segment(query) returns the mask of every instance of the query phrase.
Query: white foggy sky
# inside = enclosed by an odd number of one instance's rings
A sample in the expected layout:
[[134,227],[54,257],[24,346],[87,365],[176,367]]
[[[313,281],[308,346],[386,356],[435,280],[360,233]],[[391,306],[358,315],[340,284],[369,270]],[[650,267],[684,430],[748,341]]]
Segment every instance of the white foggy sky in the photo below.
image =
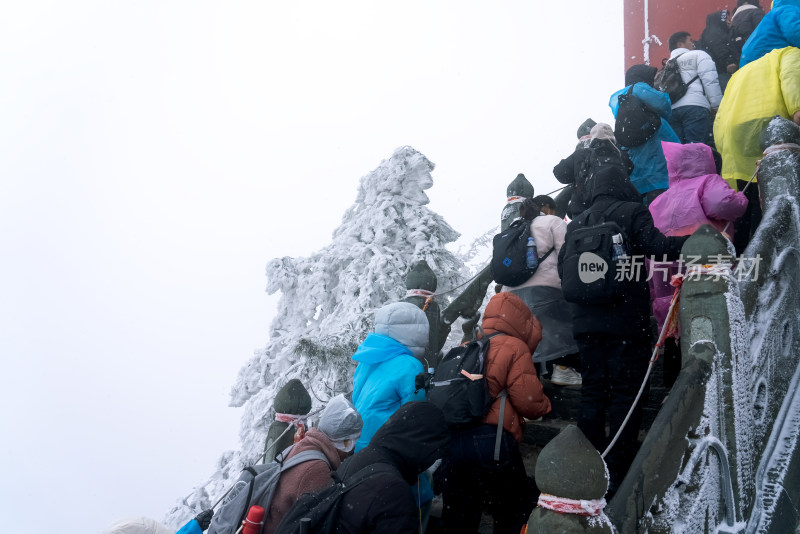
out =
[[146,515],[159,520],[179,497],[207,478],[221,452],[238,446],[239,410],[226,408],[237,370],[265,342],[278,297],[265,295],[264,265],[273,257],[306,255],[324,246],[355,196],[359,179],[401,145],[411,145],[436,163],[430,206],[467,237],[474,237],[497,224],[507,184],[521,171],[535,184],[537,195],[559,187],[550,169],[574,148],[576,127],[588,116],[609,122],[608,97],[623,84],[622,1],[550,3],[528,1],[178,2],[21,2],[5,7],[0,27],[0,247],[0,352],[4,366],[0,400],[0,461],[6,465],[0,486],[4,534],[27,533],[44,507],[62,534],[95,533],[125,515]]

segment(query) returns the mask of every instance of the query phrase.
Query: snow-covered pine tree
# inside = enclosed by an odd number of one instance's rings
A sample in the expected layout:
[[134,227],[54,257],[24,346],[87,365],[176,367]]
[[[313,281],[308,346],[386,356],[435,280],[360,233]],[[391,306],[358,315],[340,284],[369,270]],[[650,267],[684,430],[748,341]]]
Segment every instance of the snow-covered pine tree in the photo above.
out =
[[338,393],[350,391],[354,366],[351,356],[371,328],[374,311],[385,303],[399,300],[405,296],[404,278],[414,261],[425,260],[437,275],[439,288],[452,288],[468,276],[464,263],[445,246],[458,238],[458,233],[440,216],[427,207],[429,200],[424,191],[433,185],[431,173],[435,165],[412,147],[397,148],[391,157],[361,179],[356,201],[346,212],[329,245],[307,258],[279,258],[267,264],[267,293],[281,292],[278,313],[271,326],[269,342],[241,369],[231,394],[231,406],[244,408],[240,432],[241,450],[223,453],[210,480],[182,500],[167,514],[166,523],[177,527],[216,502],[244,467],[260,456],[273,415],[272,401],[277,391],[292,378],[299,378],[319,403]]

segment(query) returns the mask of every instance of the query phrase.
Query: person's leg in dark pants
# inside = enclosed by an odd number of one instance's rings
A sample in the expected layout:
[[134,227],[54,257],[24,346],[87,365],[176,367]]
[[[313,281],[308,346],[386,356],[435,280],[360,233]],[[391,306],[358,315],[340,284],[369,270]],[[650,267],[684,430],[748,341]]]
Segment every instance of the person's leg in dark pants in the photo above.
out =
[[447,533],[468,532],[476,532],[480,523],[482,508],[482,489],[479,476],[480,459],[475,444],[473,433],[474,429],[452,431],[451,441],[447,451],[444,456],[441,467],[442,473],[442,495],[443,501],[442,520],[443,532]]
[[[531,499],[528,481],[518,444],[511,434],[503,432],[501,447],[500,461],[495,463],[493,459],[495,434],[491,436],[491,452],[482,467],[482,479],[485,485],[485,499],[493,519],[494,527],[493,534],[518,534],[527,521],[534,504]],[[489,451],[484,449],[483,456]]]
[[605,412],[610,400],[610,391],[607,366],[607,344],[604,336],[588,335],[576,337],[581,357],[581,369],[582,381],[580,410],[578,422],[578,427],[594,446],[602,452],[607,442],[605,431]]
[[[577,339],[583,362],[583,382],[580,414],[578,426],[599,452],[603,452],[610,440],[615,436],[633,403],[644,378],[649,360],[650,343],[647,338],[629,339],[606,335],[581,336]],[[609,469],[611,491],[615,490],[626,474],[636,450],[636,442],[641,421],[641,408],[645,399],[643,395],[620,437],[605,459]],[[605,411],[608,407],[609,437],[605,436]]]
[[682,114],[679,112],[680,108],[679,108],[673,110],[672,114],[668,122],[670,126],[673,130],[682,144],[684,137],[684,132],[682,118]]
[[[649,338],[638,339],[616,338],[609,343],[608,352],[608,363],[611,398],[608,417],[609,421],[609,440],[616,435],[631,408],[644,379],[648,367],[650,346]],[[642,408],[648,392],[647,387],[614,446],[605,458],[609,471],[611,488],[618,487],[628,470],[637,450],[637,440],[642,418]]]
[[[673,109],[672,117],[669,122],[683,144],[690,143],[711,143],[711,131],[712,123],[709,109],[699,106],[684,106]],[[680,132],[675,128],[673,123],[678,124]]]
[[683,130],[684,138],[683,143],[702,143],[711,144],[711,131],[712,127],[710,110],[706,108],[698,106],[685,106],[678,109],[685,109],[683,120]]
[[493,461],[497,427],[493,425],[480,425],[475,428],[459,432],[459,437],[453,436],[451,443],[452,450],[453,441],[458,440],[461,460],[445,465],[452,456],[443,462],[445,481],[443,491],[444,508],[442,513],[444,532],[451,533],[476,532],[480,521],[482,504],[486,504],[493,518],[495,534],[517,534],[526,522],[533,507],[527,478],[518,445],[511,434],[503,431],[498,462]]
[[741,256],[760,223],[762,217],[762,213],[759,196],[758,183],[754,181],[747,186],[748,182],[744,180],[737,180],[736,183],[738,191],[743,191],[748,200],[748,205],[744,214],[734,222],[734,231],[733,240],[737,255]]

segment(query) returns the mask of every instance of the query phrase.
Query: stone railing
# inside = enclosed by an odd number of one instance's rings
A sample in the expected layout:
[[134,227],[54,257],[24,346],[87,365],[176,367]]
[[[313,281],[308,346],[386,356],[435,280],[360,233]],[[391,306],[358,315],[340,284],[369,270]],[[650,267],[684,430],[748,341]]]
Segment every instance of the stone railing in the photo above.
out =
[[[678,523],[689,531],[746,532],[794,532],[800,521],[795,503],[800,502],[800,449],[796,446],[800,429],[800,342],[798,315],[800,307],[800,161],[800,129],[782,119],[774,119],[762,136],[762,148],[770,147],[759,168],[759,185],[765,218],[732,274],[720,277],[719,270],[684,281],[680,311],[681,315],[683,370],[649,432],[629,472],[609,506],[607,514],[620,532],[671,532]],[[710,264],[732,254],[726,241],[710,227],[703,227],[684,245],[683,256],[701,256],[700,263]]]

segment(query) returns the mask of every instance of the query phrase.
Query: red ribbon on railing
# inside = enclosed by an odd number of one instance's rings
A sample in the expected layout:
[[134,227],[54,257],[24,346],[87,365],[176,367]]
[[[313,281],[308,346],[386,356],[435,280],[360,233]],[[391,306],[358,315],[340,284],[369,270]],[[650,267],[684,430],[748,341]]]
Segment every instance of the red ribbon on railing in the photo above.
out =
[[578,515],[590,517],[597,516],[603,513],[606,503],[605,499],[585,500],[577,500],[559,497],[544,493],[541,493],[538,502],[538,506],[544,508],[563,514]]

